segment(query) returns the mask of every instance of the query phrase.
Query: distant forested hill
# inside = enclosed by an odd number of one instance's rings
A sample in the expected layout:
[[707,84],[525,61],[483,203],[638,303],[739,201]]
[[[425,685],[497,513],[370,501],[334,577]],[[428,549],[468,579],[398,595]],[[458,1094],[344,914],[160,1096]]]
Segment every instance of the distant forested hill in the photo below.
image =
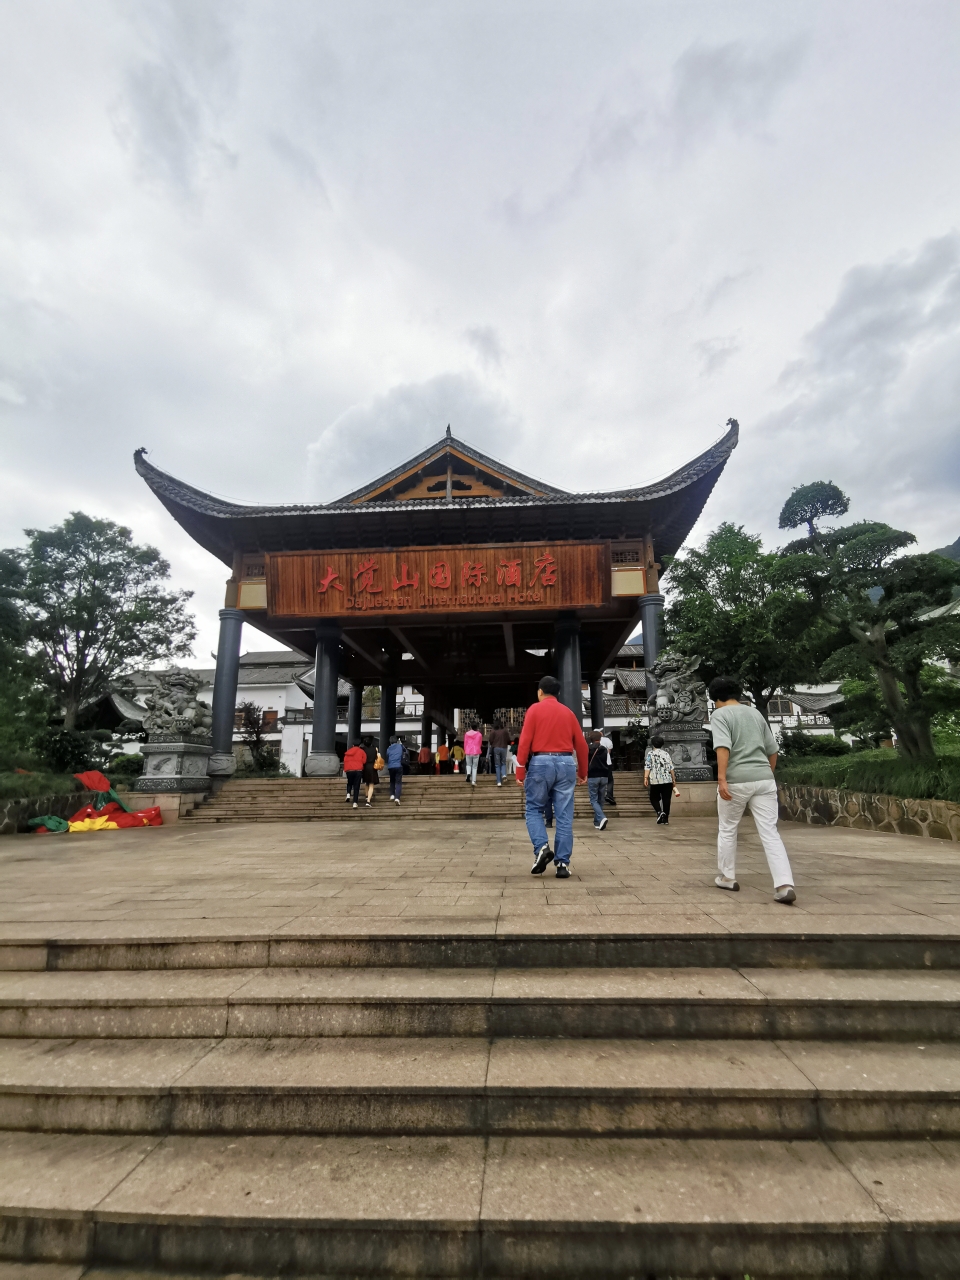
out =
[[951,545],[935,549],[935,553],[947,558],[960,562],[960,537]]

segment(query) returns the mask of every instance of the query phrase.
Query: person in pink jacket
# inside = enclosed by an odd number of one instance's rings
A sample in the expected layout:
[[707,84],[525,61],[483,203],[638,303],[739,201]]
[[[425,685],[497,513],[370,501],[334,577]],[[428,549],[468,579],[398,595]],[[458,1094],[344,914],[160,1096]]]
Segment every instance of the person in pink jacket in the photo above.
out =
[[468,781],[471,785],[476,786],[478,764],[482,748],[483,738],[477,723],[472,723],[469,730],[465,733],[463,742],[465,757],[465,763]]

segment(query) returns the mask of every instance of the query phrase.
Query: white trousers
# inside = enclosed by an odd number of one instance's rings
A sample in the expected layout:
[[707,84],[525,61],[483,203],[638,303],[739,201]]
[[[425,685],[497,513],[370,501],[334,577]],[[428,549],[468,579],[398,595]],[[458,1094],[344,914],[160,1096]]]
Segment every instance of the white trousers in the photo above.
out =
[[733,799],[726,801],[718,796],[718,865],[721,875],[728,879],[735,879],[738,827],[745,810],[750,810],[760,837],[775,887],[794,884],[787,852],[777,829],[778,811],[777,787],[773,778],[762,781],[727,784]]

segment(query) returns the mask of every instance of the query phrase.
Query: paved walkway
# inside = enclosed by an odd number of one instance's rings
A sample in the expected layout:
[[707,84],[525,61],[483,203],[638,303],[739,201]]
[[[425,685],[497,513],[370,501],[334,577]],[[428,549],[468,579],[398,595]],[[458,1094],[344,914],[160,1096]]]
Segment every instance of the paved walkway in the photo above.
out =
[[742,835],[738,895],[715,889],[715,822],[707,818],[687,818],[665,828],[623,820],[599,835],[579,822],[571,879],[557,882],[551,866],[543,878],[530,876],[531,848],[521,822],[502,820],[422,823],[364,822],[289,823],[193,827],[187,822],[156,829],[54,836],[25,835],[0,838],[0,938],[303,934],[548,932],[827,931],[838,933],[960,933],[960,850],[956,844],[920,838],[782,824],[797,883],[798,904],[791,908],[774,904],[765,860],[749,820]]

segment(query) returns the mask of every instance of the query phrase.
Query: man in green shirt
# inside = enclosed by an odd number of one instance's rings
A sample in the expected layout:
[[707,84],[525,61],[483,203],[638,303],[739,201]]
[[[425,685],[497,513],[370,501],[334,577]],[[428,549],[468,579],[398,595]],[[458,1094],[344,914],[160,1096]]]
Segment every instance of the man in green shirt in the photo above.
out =
[[718,765],[718,874],[714,882],[721,889],[739,891],[735,875],[738,827],[745,810],[750,810],[759,834],[773,879],[775,900],[787,905],[797,900],[787,852],[777,829],[778,809],[777,789],[774,774],[778,752],[778,743],[765,719],[755,708],[740,702],[741,688],[730,678],[718,677],[709,684],[708,692],[715,705],[710,724]]

